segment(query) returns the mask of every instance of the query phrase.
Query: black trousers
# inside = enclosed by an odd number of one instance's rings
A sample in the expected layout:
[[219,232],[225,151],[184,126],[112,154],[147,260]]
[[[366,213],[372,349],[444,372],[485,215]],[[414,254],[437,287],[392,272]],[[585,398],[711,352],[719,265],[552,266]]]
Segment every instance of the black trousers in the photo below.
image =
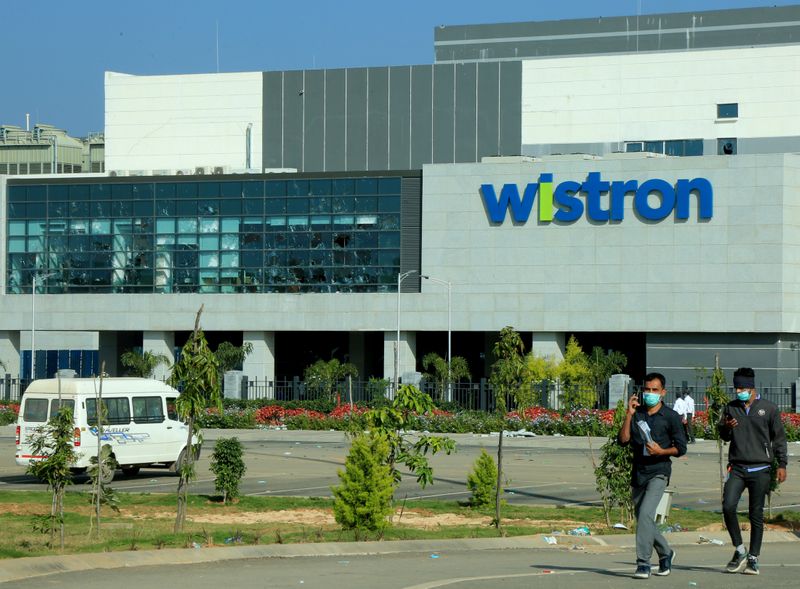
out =
[[692,443],[695,439],[693,428],[693,413],[686,413],[686,422],[684,425],[687,441],[687,442],[691,441]]
[[724,521],[734,546],[742,545],[742,538],[737,513],[737,506],[743,492],[747,488],[749,497],[748,515],[751,526],[749,553],[754,556],[759,556],[763,536],[764,514],[764,505],[766,496],[769,491],[771,479],[771,472],[769,468],[754,472],[748,472],[744,467],[733,465],[731,469],[723,490],[723,509]]

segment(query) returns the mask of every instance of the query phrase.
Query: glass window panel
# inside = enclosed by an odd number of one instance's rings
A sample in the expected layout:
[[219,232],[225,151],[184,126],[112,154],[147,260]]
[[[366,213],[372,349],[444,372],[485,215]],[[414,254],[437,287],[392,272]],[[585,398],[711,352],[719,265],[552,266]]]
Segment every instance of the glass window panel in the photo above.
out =
[[60,201],[52,202],[52,201],[47,203],[47,213],[49,217],[67,217],[68,203]]
[[684,156],[684,142],[681,140],[671,140],[665,142],[665,154],[672,156]]
[[160,235],[156,237],[156,242],[159,246],[164,245],[170,245],[175,243],[175,235]]
[[352,226],[355,221],[355,216],[334,216],[333,221],[334,225],[341,226]]
[[381,228],[385,230],[390,230],[399,231],[400,227],[400,216],[395,214],[385,214],[380,216],[379,220]]
[[86,201],[71,201],[69,206],[70,216],[75,217],[86,217],[90,215],[90,202]]
[[9,221],[8,228],[10,236],[24,236],[26,233],[26,227],[27,223],[24,221]]
[[735,155],[737,152],[737,142],[736,138],[722,138],[717,140],[718,148],[718,155]]
[[219,233],[219,218],[200,218],[199,233]]
[[239,266],[239,252],[222,252],[220,257],[221,263],[221,267],[226,268],[235,268]]
[[77,234],[88,234],[89,221],[84,219],[74,219],[70,221],[69,228],[70,233]]
[[137,200],[152,200],[154,193],[153,184],[149,183],[144,183],[140,184],[133,184],[131,188],[132,188],[132,197]]
[[198,226],[197,218],[189,217],[178,218],[178,233],[196,233]]
[[265,200],[265,210],[266,214],[284,214],[286,211],[286,198],[270,198]]
[[243,194],[241,182],[221,182],[220,185],[220,196],[226,198],[241,198]]
[[310,241],[310,236],[307,232],[299,231],[297,232],[292,232],[287,235],[287,249],[308,249]]
[[197,202],[194,200],[180,200],[176,202],[176,215],[197,215]]
[[114,233],[117,234],[123,233],[126,234],[133,232],[132,222],[129,220],[114,220]]
[[66,201],[69,200],[69,186],[65,185],[50,185],[48,188],[48,200],[52,201],[57,200],[62,200]]
[[328,179],[317,179],[309,181],[309,193],[313,195],[327,195],[331,194],[331,181]]
[[738,118],[738,103],[725,103],[717,105],[717,118]]
[[195,250],[197,247],[198,239],[196,235],[179,235],[177,239],[177,243],[181,245],[192,246]]
[[292,214],[298,214],[307,213],[309,209],[309,200],[305,198],[297,198],[293,199],[288,199],[287,204],[287,213]]
[[381,232],[379,235],[379,247],[383,249],[384,248],[400,248],[400,232]]
[[28,202],[26,209],[26,214],[28,218],[45,218],[47,209],[46,203],[42,202]]
[[22,237],[10,237],[8,241],[9,243],[9,252],[16,253],[24,253],[26,250],[26,238]]
[[215,268],[219,266],[219,253],[215,251],[213,252],[201,252],[199,255],[199,267],[204,268]]
[[287,218],[283,216],[277,216],[273,217],[266,217],[266,225],[272,227],[285,227],[287,222]]
[[219,250],[219,237],[217,234],[203,235],[201,233],[199,240],[200,245],[200,249],[205,250]]
[[249,198],[243,200],[243,214],[252,215],[262,215],[264,211],[264,199],[253,199]]
[[337,232],[333,234],[333,247],[337,249],[345,249],[349,248],[352,244],[353,235],[349,232]]
[[246,251],[242,251],[240,257],[240,262],[242,267],[256,268],[260,268],[263,264],[263,259],[264,259],[262,251],[252,251],[248,250]]
[[239,231],[240,221],[240,217],[226,217],[221,219],[221,227],[223,232],[231,233],[235,233]]
[[358,248],[374,248],[378,246],[378,233],[369,231],[362,231],[360,232],[356,232],[355,235],[354,245]]
[[703,139],[694,139],[692,140],[686,140],[684,147],[684,156],[699,156],[703,155]]
[[348,196],[334,196],[332,199],[332,213],[351,213],[355,211],[355,198]]
[[45,235],[45,230],[46,224],[40,221],[28,221],[27,223],[28,235]]
[[296,179],[287,181],[286,192],[287,196],[309,196],[309,185],[308,181]]
[[378,193],[377,184],[377,178],[358,178],[355,182],[355,193],[358,195],[374,195]]
[[111,184],[111,193],[112,199],[117,199],[119,198],[128,199],[132,197],[132,185],[128,184]]
[[375,196],[360,196],[356,198],[355,208],[356,212],[376,212],[377,208],[378,198]]
[[644,143],[644,152],[660,153],[664,153],[664,141],[648,141]]
[[36,237],[29,237],[27,240],[27,252],[44,252],[44,236],[38,236]]
[[102,235],[103,234],[111,234],[111,223],[110,219],[93,219],[91,223],[91,230],[92,234]]
[[221,250],[238,250],[239,246],[239,234],[223,234],[221,237]]
[[182,182],[177,184],[176,189],[178,199],[179,198],[197,198],[197,183],[193,182]]
[[202,200],[198,203],[198,213],[201,215],[207,215],[205,216],[215,215],[219,214],[219,201],[206,199]]
[[227,199],[220,201],[220,214],[227,215],[237,215],[241,214],[242,206],[242,199]]
[[46,399],[28,397],[24,399],[23,419],[28,422],[46,422],[48,418],[48,400]]
[[175,233],[175,218],[156,218],[156,232],[161,234],[166,233]]
[[145,216],[149,217],[153,216],[153,201],[134,201],[133,206],[133,216],[143,217]]
[[375,215],[360,215],[356,217],[356,223],[359,228],[370,228],[376,226],[378,217]]
[[217,271],[203,270],[199,272],[200,292],[218,292],[218,275]]
[[90,196],[91,200],[108,200],[111,198],[111,194],[110,185],[106,184],[90,184]]
[[341,179],[334,179],[332,182],[332,193],[338,195],[351,195],[355,194],[355,181],[351,178],[343,178]]
[[308,226],[309,220],[307,216],[288,216],[288,225],[290,229],[297,228],[304,228]]
[[632,153],[635,152],[643,152],[643,142],[631,142],[626,144],[626,152]]
[[203,197],[218,197],[220,192],[220,186],[219,182],[209,181],[198,182],[198,196]]
[[9,186],[7,190],[8,197],[7,195],[8,202],[23,202],[27,201],[27,189],[23,186]]
[[156,215],[161,216],[176,216],[176,201],[156,201]]
[[133,210],[132,201],[112,201],[112,216],[119,217],[127,217],[132,216]]
[[160,423],[164,421],[164,416],[162,400],[160,397],[132,397],[133,411],[133,421],[136,423]]
[[264,265],[270,267],[281,267],[286,266],[287,254],[283,251],[270,251],[264,253]]
[[90,208],[90,216],[103,217],[111,217],[111,201],[97,201],[91,203]]
[[331,215],[311,215],[311,224],[315,226],[325,226],[330,225],[331,221]]
[[263,196],[264,192],[264,183],[260,181],[246,181],[242,183],[242,193],[244,197],[259,197]]
[[401,192],[401,178],[397,177],[392,178],[380,178],[378,181],[378,194],[395,194],[399,195]]
[[176,185],[173,183],[156,183],[156,195],[157,199],[162,200],[169,200],[175,198],[176,194]]
[[400,212],[400,196],[395,196],[385,195],[378,198],[378,210],[381,212]]
[[9,218],[27,218],[27,205],[24,203],[18,203],[8,202],[8,214]]
[[286,181],[266,181],[264,185],[264,194],[267,196],[286,196]]
[[327,213],[331,212],[331,203],[329,197],[314,197],[309,199],[310,207],[310,212],[315,213]]

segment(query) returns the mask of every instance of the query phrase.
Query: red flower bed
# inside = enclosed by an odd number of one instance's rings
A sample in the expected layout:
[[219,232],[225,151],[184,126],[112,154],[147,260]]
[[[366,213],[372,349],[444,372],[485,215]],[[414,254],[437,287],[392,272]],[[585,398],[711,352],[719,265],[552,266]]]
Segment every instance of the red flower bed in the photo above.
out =
[[303,409],[290,409],[275,405],[260,407],[255,413],[255,420],[257,424],[268,425],[281,425],[287,417],[292,417],[302,415],[315,419],[324,419],[326,415],[318,411]]

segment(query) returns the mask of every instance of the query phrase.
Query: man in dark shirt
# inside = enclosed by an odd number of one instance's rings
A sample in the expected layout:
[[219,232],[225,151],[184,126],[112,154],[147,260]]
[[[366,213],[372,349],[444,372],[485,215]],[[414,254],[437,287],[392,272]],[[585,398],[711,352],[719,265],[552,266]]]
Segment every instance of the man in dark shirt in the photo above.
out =
[[676,555],[655,525],[655,513],[671,475],[671,457],[678,457],[686,454],[686,441],[684,427],[678,414],[662,403],[665,392],[665,377],[658,373],[649,373],[645,378],[643,393],[644,407],[640,403],[636,394],[630,398],[625,421],[619,434],[619,442],[624,445],[631,444],[633,455],[632,482],[632,495],[637,523],[636,534],[637,567],[634,578],[649,579],[651,568],[650,561],[654,547],[659,557],[659,569],[655,574],[661,576],[669,575]]
[[[787,448],[785,432],[777,406],[759,396],[756,392],[754,370],[743,367],[735,371],[733,380],[737,398],[727,404],[722,414],[718,427],[721,439],[730,442],[728,472],[723,493],[723,511],[725,523],[736,551],[725,569],[731,573],[759,574],[758,560],[763,536],[763,514],[765,498],[771,486],[771,470],[773,462],[777,463],[776,479],[781,483],[786,480]],[[746,487],[749,497],[748,515],[751,525],[749,553],[745,551],[736,511],[738,503]]]

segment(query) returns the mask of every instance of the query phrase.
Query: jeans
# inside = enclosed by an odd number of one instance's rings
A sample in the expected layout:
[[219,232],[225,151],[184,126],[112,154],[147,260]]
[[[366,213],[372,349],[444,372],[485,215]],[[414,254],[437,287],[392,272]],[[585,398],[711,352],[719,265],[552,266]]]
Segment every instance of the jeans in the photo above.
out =
[[671,555],[671,548],[662,534],[658,531],[655,521],[655,513],[667,485],[667,478],[663,475],[657,475],[651,479],[643,486],[632,486],[632,496],[637,524],[636,529],[636,542],[637,566],[649,566],[654,546],[659,558]]
[[739,466],[732,466],[723,491],[723,506],[724,521],[734,546],[742,545],[742,537],[736,510],[740,497],[746,487],[749,500],[748,515],[751,526],[749,554],[759,557],[763,534],[764,513],[764,505],[766,496],[769,491],[771,479],[771,472],[769,468],[754,472],[747,472],[746,468]]

